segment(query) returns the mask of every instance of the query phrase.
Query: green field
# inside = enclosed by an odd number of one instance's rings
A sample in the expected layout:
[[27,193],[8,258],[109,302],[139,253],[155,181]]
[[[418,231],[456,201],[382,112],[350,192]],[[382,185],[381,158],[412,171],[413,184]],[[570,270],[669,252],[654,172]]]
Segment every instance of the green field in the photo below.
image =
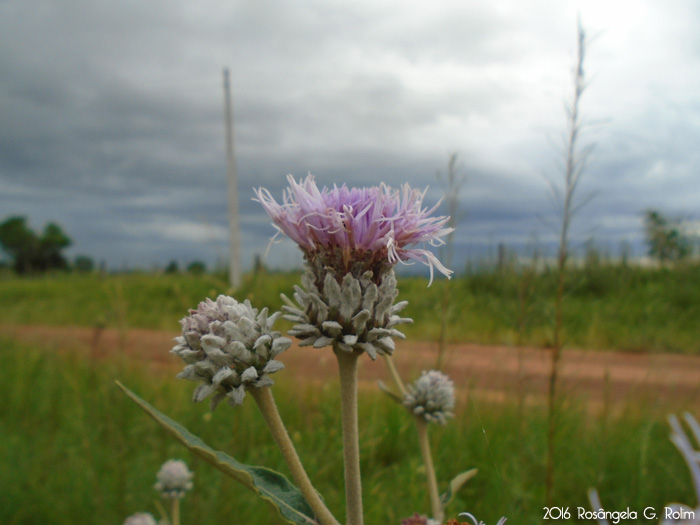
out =
[[[164,413],[181,422],[209,443],[248,463],[265,465],[286,473],[286,468],[252,399],[235,410],[224,404],[211,415],[205,406],[190,403],[192,384],[166,375],[151,375],[137,364],[111,360],[92,363],[70,355],[22,347],[10,341],[1,342],[0,392],[0,524],[121,523],[126,516],[140,510],[156,513],[154,483],[158,468],[167,458],[184,458],[195,472],[195,490],[184,500],[183,523],[200,524],[242,523],[279,524],[278,517],[267,505],[208,465],[196,459],[161,430],[113,385],[116,377]],[[630,404],[618,417],[593,416],[573,404],[561,416],[557,453],[556,506],[587,507],[586,489],[598,486],[604,501],[615,508],[657,506],[673,501],[693,502],[694,495],[687,468],[669,440],[665,412],[645,412]],[[546,417],[543,408],[530,409],[520,418],[515,403],[494,404],[462,398],[457,418],[445,427],[433,429],[432,436],[437,472],[443,483],[466,468],[479,467],[479,474],[461,491],[449,510],[455,514],[468,509],[490,524],[505,513],[512,523],[540,523],[544,498]],[[364,392],[360,399],[361,445],[366,524],[398,523],[402,517],[429,509],[417,441],[411,419],[403,409],[378,392]],[[285,382],[282,373],[274,390],[284,419],[314,482],[336,515],[343,516],[342,452],[338,413],[339,400],[336,383],[323,384],[320,396],[317,388]]]
[[[279,523],[276,512],[176,443],[113,385],[115,378],[212,445],[247,463],[264,465],[288,473],[254,403],[233,409],[223,404],[214,414],[190,402],[193,385],[117,356],[95,362],[51,346],[28,347],[7,338],[0,341],[0,466],[0,524],[120,523],[136,511],[156,512],[155,473],[167,458],[184,458],[195,472],[195,490],[184,500],[182,524]],[[690,476],[683,460],[668,439],[667,411],[649,398],[628,399],[624,406],[592,412],[572,399],[564,399],[557,426],[555,506],[588,508],[587,488],[596,486],[611,509],[658,507],[673,501],[695,504]],[[447,515],[469,510],[490,525],[506,514],[510,523],[541,523],[544,507],[547,415],[544,406],[520,406],[515,398],[494,404],[460,391],[456,420],[431,433],[440,489],[457,473],[476,466],[480,473],[458,494]],[[698,354],[700,346],[696,321],[700,313],[699,265],[667,269],[644,269],[622,266],[597,266],[570,271],[565,308],[565,334],[567,347]],[[109,276],[60,274],[46,277],[0,279],[0,317],[2,324],[109,326],[124,329],[135,327],[177,331],[179,321],[198,301],[227,291],[226,283],[212,276],[130,274]],[[448,337],[451,341],[544,345],[550,343],[555,276],[549,272],[527,275],[511,271],[479,273],[436,283],[428,289],[425,278],[400,278],[401,298],[411,302],[407,312],[416,322],[405,331],[411,339],[437,339],[445,286],[449,286]],[[367,524],[395,524],[414,512],[428,512],[429,504],[414,425],[404,410],[377,391],[361,392],[360,408],[363,485]],[[336,515],[343,517],[342,458],[337,383],[300,385],[279,377],[274,390],[282,415],[313,480]],[[252,299],[254,306],[280,308],[279,292],[290,293],[298,274],[249,274],[235,297]]]
[[[646,352],[700,353],[700,339],[697,324],[700,313],[700,265],[687,265],[672,269],[649,269],[630,266],[600,264],[569,270],[564,313],[564,344],[568,347]],[[135,274],[99,275],[62,274],[24,279],[0,278],[0,318],[3,323],[129,327],[178,330],[178,321],[203,298],[231,292],[223,279],[210,276]],[[405,327],[406,334],[414,340],[434,340],[439,337],[443,308],[444,287],[448,287],[447,334],[449,341],[494,344],[521,344],[545,347],[551,345],[556,274],[548,271],[533,274],[511,271],[485,271],[449,280],[438,280],[428,289],[426,278],[399,278],[400,298],[410,301],[405,314],[415,319],[415,325]],[[291,295],[300,275],[293,273],[262,273],[246,276],[243,286],[233,294],[238,300],[249,298],[255,307],[281,308],[280,292]]]

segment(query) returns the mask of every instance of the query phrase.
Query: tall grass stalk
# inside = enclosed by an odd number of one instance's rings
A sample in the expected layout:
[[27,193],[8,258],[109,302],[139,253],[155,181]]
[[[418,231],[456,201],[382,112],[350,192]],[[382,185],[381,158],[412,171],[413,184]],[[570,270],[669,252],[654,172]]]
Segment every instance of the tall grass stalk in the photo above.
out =
[[577,61],[574,73],[574,93],[571,105],[567,107],[568,127],[562,217],[557,260],[557,288],[555,302],[555,315],[548,397],[548,411],[546,489],[546,499],[548,507],[554,503],[552,499],[554,483],[555,455],[557,383],[562,347],[562,334],[566,265],[568,257],[568,237],[571,220],[575,211],[574,196],[590,149],[581,154],[576,150],[582,123],[579,114],[579,103],[586,86],[583,66],[584,62],[586,41],[585,33],[579,20],[578,29]]
[[[443,259],[445,264],[449,268],[453,268],[454,250],[454,230],[459,219],[459,193],[467,177],[458,175],[459,170],[457,165],[458,153],[454,152],[449,155],[445,185],[446,183],[445,198],[447,205],[449,218],[447,226],[454,229],[445,238],[445,255]],[[451,310],[450,287],[444,282],[442,290],[440,331],[438,341],[438,354],[435,369],[440,371],[444,364],[447,347],[448,320]],[[441,178],[440,171],[436,175]]]

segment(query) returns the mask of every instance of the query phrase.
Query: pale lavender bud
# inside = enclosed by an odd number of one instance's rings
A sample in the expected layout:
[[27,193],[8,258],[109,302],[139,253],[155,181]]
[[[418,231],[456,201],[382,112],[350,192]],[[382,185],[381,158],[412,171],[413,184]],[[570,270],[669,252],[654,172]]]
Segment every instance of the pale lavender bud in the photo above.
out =
[[452,381],[445,375],[438,371],[424,371],[421,375],[413,384],[408,386],[408,391],[404,397],[403,404],[415,415],[422,417],[429,422],[435,422],[445,425],[447,418],[453,417],[453,412],[455,401],[454,386]]
[[194,475],[188,468],[185,462],[181,460],[167,460],[161,467],[157,475],[158,482],[153,487],[160,492],[162,497],[170,499],[180,499],[184,497],[185,493],[193,487],[192,479]]
[[274,384],[269,375],[283,368],[282,363],[273,359],[292,345],[292,341],[271,328],[281,315],[280,311],[268,317],[267,307],[260,311],[253,308],[248,300],[240,303],[231,297],[220,295],[215,302],[209,299],[199,304],[198,309],[190,311],[191,315],[182,320],[182,336],[175,338],[177,344],[171,351],[185,361],[186,367],[177,377],[203,383],[194,390],[193,400],[198,403],[213,394],[211,405],[212,410],[225,398],[233,406],[243,403],[246,389],[253,387],[260,388]]
[[150,513],[136,513],[126,519],[123,525],[157,525],[157,523]]

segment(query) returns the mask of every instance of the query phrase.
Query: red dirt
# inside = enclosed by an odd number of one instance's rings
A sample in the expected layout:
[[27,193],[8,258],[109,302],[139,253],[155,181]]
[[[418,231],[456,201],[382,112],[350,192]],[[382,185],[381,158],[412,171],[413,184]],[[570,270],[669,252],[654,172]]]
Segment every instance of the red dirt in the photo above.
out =
[[[622,406],[625,400],[670,409],[697,409],[700,398],[700,356],[587,351],[571,349],[563,351],[559,375],[559,391],[567,398],[577,398],[598,407],[608,403]],[[547,394],[551,351],[543,349],[460,344],[448,346],[446,355],[445,368],[460,390],[466,389],[480,398],[491,400],[517,399],[521,397],[529,402],[540,402]],[[1,328],[3,334],[33,346],[55,350],[77,352],[97,360],[124,351],[131,363],[142,359],[154,372],[175,373],[181,366],[180,361],[169,353],[176,332],[134,329],[123,332],[113,329],[8,325]],[[304,374],[307,378],[336,379],[337,371],[334,355],[328,349],[292,348],[279,357],[286,365],[286,374]],[[437,343],[401,341],[397,346],[395,360],[403,379],[414,378],[421,370],[433,368],[437,357]],[[360,361],[360,380],[364,386],[370,386],[380,379],[392,387],[386,365],[381,358],[374,362],[367,358]]]

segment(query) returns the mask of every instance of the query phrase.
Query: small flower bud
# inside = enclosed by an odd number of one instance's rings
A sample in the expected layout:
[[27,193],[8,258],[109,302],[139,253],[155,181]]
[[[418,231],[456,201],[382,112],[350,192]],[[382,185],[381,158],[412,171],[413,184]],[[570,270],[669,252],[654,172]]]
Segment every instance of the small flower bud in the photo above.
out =
[[153,487],[159,492],[163,498],[174,499],[179,499],[183,498],[186,492],[192,488],[193,484],[191,480],[194,474],[188,470],[186,463],[181,460],[169,460],[162,465],[157,475],[158,482]]
[[421,375],[413,384],[408,386],[408,391],[404,397],[403,404],[415,415],[423,417],[427,422],[435,422],[445,425],[447,418],[453,417],[453,412],[455,401],[454,386],[452,381],[445,375],[438,371],[424,371]]
[[254,387],[264,387],[273,384],[270,374],[282,369],[283,364],[273,359],[292,345],[292,341],[271,328],[280,315],[279,311],[269,317],[267,307],[259,312],[247,301],[240,303],[228,296],[221,295],[214,301],[208,299],[200,304],[196,310],[191,310],[191,315],[182,320],[182,336],[175,338],[177,344],[171,351],[186,363],[185,369],[176,377],[201,382],[194,392],[193,400],[198,403],[213,394],[211,405],[212,410],[224,399],[234,406],[242,403],[247,388]]

